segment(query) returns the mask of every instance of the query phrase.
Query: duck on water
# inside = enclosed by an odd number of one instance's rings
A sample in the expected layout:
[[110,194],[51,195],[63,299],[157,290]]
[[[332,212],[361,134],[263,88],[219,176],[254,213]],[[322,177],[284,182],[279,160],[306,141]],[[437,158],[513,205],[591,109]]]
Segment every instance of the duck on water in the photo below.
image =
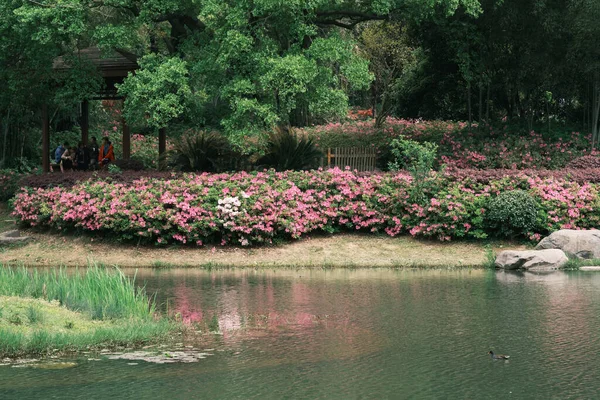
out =
[[489,354],[490,355],[492,359],[496,360],[497,359],[505,359],[503,360],[509,359],[510,356],[508,355],[495,354],[491,349],[487,354]]

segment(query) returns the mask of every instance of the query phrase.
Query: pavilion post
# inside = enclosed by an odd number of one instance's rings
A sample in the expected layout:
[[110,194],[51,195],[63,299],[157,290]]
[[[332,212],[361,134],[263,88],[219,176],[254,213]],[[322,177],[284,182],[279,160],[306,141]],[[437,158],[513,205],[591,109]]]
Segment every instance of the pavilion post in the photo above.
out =
[[159,169],[163,169],[165,163],[164,158],[164,154],[166,151],[166,130],[164,127],[159,129],[158,145],[159,155]]
[[87,146],[88,142],[89,130],[89,101],[86,99],[81,102],[81,118],[80,122],[82,138],[81,139],[84,145]]
[[130,159],[131,155],[131,142],[130,129],[124,117],[123,116],[121,120],[122,124],[122,149],[123,159],[126,160]]
[[48,107],[47,104],[43,104],[41,112],[42,122],[42,162],[43,172],[46,173],[50,171],[50,136]]

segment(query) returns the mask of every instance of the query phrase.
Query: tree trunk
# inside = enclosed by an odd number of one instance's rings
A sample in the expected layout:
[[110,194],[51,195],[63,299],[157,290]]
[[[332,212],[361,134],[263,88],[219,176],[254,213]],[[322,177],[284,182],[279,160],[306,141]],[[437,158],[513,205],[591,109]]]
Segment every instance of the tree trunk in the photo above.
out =
[[472,115],[471,96],[471,84],[469,80],[467,83],[467,100],[468,118],[468,122],[469,130],[471,129],[472,123]]
[[547,99],[546,104],[546,110],[547,118],[548,130],[548,134],[550,134],[551,129],[550,112],[550,103]]
[[[24,157],[24,152],[25,144],[27,141],[27,130],[24,130],[22,136],[23,139],[21,144],[20,157],[22,160]],[[17,132],[19,133],[21,132],[20,129],[21,126],[19,126]]]
[[375,85],[375,83],[373,83],[372,90],[372,116],[375,120],[377,117],[377,89]]
[[162,170],[165,168],[166,164],[165,156],[166,150],[166,129],[164,128],[160,128],[159,131],[158,141],[159,161],[159,169]]
[[480,80],[479,85],[479,100],[478,109],[479,113],[478,122],[481,128],[483,117],[483,84]]
[[10,112],[10,108],[8,108],[7,113],[5,120],[4,138],[4,142],[2,154],[2,157],[0,161],[0,168],[2,168],[7,164],[6,155],[7,145],[9,126]]
[[490,115],[490,84],[488,81],[487,85],[486,104],[486,122],[489,126],[490,123],[489,121]]
[[586,99],[587,106],[588,104],[587,111],[587,122],[586,129],[588,129],[588,133],[592,133],[592,117],[593,103],[592,98],[593,88],[593,84],[590,82],[588,85],[586,93],[587,101]]
[[587,126],[587,111],[588,109],[587,104],[587,100],[586,98],[583,104],[582,119],[583,132],[585,133]]
[[600,77],[598,72],[594,72],[594,78],[592,96],[592,116],[591,120],[592,126],[592,149],[595,149],[598,143],[598,135],[599,127],[598,125],[600,113]]
[[508,89],[507,92],[507,115],[508,119],[512,119],[513,113],[513,108],[512,110],[513,105],[512,100],[512,94],[510,89]]
[[377,116],[375,119],[375,126],[378,128],[382,126],[386,120],[389,113],[388,106],[389,108],[388,103],[387,94],[384,90],[382,97],[381,107]]

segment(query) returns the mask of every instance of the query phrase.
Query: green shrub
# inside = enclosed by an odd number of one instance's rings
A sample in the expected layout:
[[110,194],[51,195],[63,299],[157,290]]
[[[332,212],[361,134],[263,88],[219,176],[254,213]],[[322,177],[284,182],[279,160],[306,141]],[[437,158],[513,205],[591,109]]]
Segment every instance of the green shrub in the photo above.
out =
[[534,198],[528,193],[522,190],[512,190],[501,193],[489,202],[488,211],[486,217],[487,223],[492,230],[499,236],[508,237],[526,236],[535,231],[540,224],[538,221],[539,207]]
[[322,156],[321,152],[316,146],[312,139],[304,137],[299,137],[292,129],[286,128],[279,128],[269,136],[268,148],[265,155],[258,160],[258,165],[263,167],[272,168],[278,171],[295,170],[307,170],[317,168],[319,161]]
[[43,312],[39,307],[32,304],[26,309],[28,319],[30,324],[40,324],[44,322],[45,320],[45,316]]
[[122,169],[117,165],[114,163],[110,163],[108,166],[108,172],[112,174],[120,174],[122,173]]
[[391,152],[395,160],[389,163],[389,170],[396,171],[403,169],[407,170],[411,174],[414,183],[411,189],[411,196],[414,201],[420,202],[426,198],[424,192],[426,188],[427,179],[433,169],[436,158],[438,146],[434,143],[426,142],[421,143],[411,140],[403,138],[395,139],[391,142]]
[[20,316],[18,314],[14,314],[14,312],[8,319],[8,321],[12,324],[16,325],[20,325],[22,324],[22,320]]

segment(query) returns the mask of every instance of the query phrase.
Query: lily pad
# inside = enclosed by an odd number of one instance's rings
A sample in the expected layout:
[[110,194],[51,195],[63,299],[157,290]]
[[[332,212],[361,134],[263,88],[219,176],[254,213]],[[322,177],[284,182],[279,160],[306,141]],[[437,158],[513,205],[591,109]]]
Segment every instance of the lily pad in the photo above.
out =
[[51,362],[35,364],[30,364],[29,366],[33,368],[39,369],[50,370],[55,370],[72,368],[78,365],[76,362],[68,362],[64,361],[62,362]]
[[211,353],[192,351],[166,351],[162,352],[142,351],[132,352],[108,355],[108,359],[117,359],[133,361],[144,361],[159,364],[182,363],[193,363],[212,355]]

